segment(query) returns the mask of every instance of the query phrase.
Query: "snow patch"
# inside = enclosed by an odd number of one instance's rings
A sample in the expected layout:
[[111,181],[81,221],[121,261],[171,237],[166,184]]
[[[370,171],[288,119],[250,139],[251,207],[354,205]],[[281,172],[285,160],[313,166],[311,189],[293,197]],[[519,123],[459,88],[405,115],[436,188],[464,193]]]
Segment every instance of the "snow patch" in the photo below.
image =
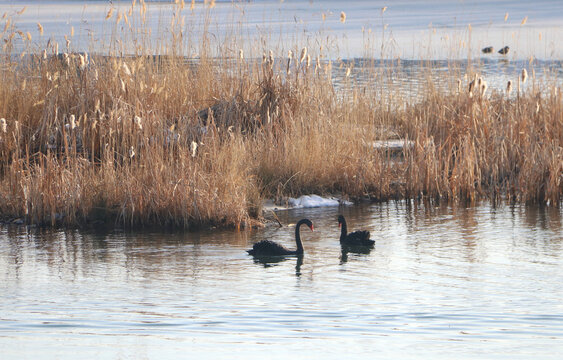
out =
[[304,208],[323,207],[338,206],[342,204],[345,205],[352,205],[352,203],[348,201],[343,200],[339,200],[335,198],[324,198],[320,196],[316,195],[305,195],[298,198],[289,198],[288,201],[289,206],[293,208]]

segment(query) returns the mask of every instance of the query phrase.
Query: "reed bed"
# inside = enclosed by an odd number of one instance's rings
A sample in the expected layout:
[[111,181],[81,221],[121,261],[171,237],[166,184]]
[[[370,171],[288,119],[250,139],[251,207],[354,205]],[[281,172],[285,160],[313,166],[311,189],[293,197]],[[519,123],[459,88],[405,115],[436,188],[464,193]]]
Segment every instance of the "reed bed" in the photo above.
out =
[[[197,50],[198,61],[188,61],[176,36],[160,57],[141,50],[126,57],[111,50],[106,54],[62,53],[52,44],[29,55],[12,56],[10,43],[18,33],[13,24],[2,35],[5,45],[0,67],[0,218],[50,226],[95,226],[107,224],[129,227],[158,226],[189,228],[214,225],[239,227],[257,224],[261,220],[263,200],[311,193],[340,195],[354,199],[428,199],[454,202],[499,201],[560,205],[563,191],[563,105],[557,84],[517,75],[512,84],[534,80],[534,86],[525,90],[489,91],[480,84],[470,89],[473,73],[464,80],[456,69],[445,82],[459,86],[438,86],[422,71],[419,80],[422,97],[413,101],[398,87],[382,87],[386,73],[365,73],[361,86],[353,80],[350,64],[321,60],[322,49],[308,49],[295,45],[288,57],[262,48],[264,56],[246,56],[242,50],[212,57],[210,48],[227,48],[204,35]],[[397,156],[375,142],[392,138],[405,141],[403,153]],[[333,72],[337,65],[345,75],[335,84]],[[238,43],[241,50],[249,44]]]

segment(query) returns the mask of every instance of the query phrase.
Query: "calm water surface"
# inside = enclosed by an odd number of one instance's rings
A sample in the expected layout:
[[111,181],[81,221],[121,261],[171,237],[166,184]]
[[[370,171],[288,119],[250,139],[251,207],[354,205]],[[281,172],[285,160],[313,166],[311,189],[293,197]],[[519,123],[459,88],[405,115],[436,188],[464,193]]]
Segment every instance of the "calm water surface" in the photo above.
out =
[[[97,234],[74,232],[27,233],[17,229],[0,229],[0,344],[2,359],[149,358],[286,358],[357,358],[453,358],[560,359],[563,349],[563,212],[559,209],[520,207],[492,208],[486,205],[468,208],[421,206],[403,202],[344,208],[296,210],[279,214],[283,223],[289,224],[307,216],[315,222],[315,233],[303,228],[306,256],[267,264],[256,262],[244,252],[254,242],[267,238],[294,247],[292,227],[237,232],[221,231],[182,234],[130,233]],[[369,254],[341,253],[336,216],[339,212],[347,215],[350,229],[369,229],[377,243]]]

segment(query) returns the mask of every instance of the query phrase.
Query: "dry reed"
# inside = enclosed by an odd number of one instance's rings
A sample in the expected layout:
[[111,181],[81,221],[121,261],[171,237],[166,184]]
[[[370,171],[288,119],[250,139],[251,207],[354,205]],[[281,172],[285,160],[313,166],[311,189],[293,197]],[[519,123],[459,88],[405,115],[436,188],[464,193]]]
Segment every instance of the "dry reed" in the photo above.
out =
[[[352,198],[369,197],[374,199],[423,198],[473,202],[482,199],[560,205],[563,188],[563,104],[556,87],[551,92],[523,92],[516,98],[509,97],[513,83],[509,81],[505,92],[487,92],[487,84],[477,74],[467,86],[468,92],[447,90],[433,84],[429,77],[420,80],[425,84],[424,99],[411,105],[401,89],[378,87],[374,78],[367,85],[337,90],[331,78],[331,63],[322,63],[320,50],[302,47],[298,63],[290,50],[287,63],[278,64],[271,49],[261,64],[245,58],[241,43],[237,62],[227,61],[232,55],[216,58],[206,56],[210,41],[205,36],[200,45],[198,63],[187,63],[174,46],[163,56],[142,55],[122,57],[111,53],[88,57],[84,54],[59,54],[54,44],[46,54],[15,63],[9,55],[2,56],[0,104],[0,216],[5,219],[21,218],[28,222],[47,225],[87,226],[105,223],[127,226],[164,226],[190,228],[201,226],[245,226],[260,218],[262,199],[309,193],[339,193]],[[373,144],[392,135],[405,140],[403,155],[398,157]],[[352,66],[346,66],[346,82],[351,81]],[[3,35],[9,52],[10,29]],[[523,69],[520,81],[525,83],[528,73]],[[316,58],[315,67],[310,69],[311,55]],[[460,74],[451,72],[452,84]],[[112,18],[113,8],[105,16]]]

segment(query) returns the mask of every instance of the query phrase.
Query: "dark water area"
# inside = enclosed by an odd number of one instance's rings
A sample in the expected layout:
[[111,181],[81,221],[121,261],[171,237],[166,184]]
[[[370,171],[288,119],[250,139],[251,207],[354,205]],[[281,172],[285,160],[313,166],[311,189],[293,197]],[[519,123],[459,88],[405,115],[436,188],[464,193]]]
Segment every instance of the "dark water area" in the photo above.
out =
[[[455,358],[558,359],[563,349],[563,210],[554,208],[518,206],[492,207],[486,204],[468,208],[413,204],[408,201],[357,206],[292,210],[277,213],[284,226],[240,231],[215,230],[195,233],[116,232],[101,234],[72,231],[39,231],[8,227],[0,229],[0,342],[3,359],[39,358],[44,359],[106,358],[265,358],[342,358]],[[293,224],[305,216],[314,221],[315,231],[302,227],[305,256],[284,258],[274,262],[260,262],[246,253],[253,243],[266,238],[294,249]],[[338,214],[345,214],[350,230],[368,229],[377,243],[371,251],[343,253],[339,243]]]

